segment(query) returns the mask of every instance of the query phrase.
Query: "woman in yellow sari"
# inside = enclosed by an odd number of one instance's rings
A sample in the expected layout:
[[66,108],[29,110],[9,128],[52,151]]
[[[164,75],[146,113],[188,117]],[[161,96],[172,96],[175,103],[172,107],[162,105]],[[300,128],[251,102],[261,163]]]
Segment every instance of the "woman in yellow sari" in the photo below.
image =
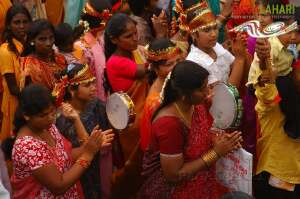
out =
[[140,175],[142,159],[142,154],[139,147],[139,126],[141,114],[148,90],[148,84],[145,78],[146,74],[147,66],[141,57],[137,50],[138,46],[137,31],[135,22],[125,14],[115,14],[107,24],[104,36],[105,44],[105,55],[107,60],[106,67],[106,73],[111,92],[126,92],[132,99],[135,105],[136,118],[134,124],[119,136],[123,154],[126,162],[125,166],[113,182],[113,198],[131,198],[137,191],[141,183],[141,179]]
[[2,77],[3,97],[2,102],[1,109],[3,116],[0,138],[1,141],[10,136],[13,129],[13,124],[12,124],[16,107],[18,102],[18,98],[20,91],[21,70],[20,69],[20,55],[23,49],[23,44],[25,41],[26,35],[31,19],[30,15],[26,8],[20,5],[13,5],[7,12],[5,20],[5,26],[2,38],[4,42],[0,48],[0,69]]

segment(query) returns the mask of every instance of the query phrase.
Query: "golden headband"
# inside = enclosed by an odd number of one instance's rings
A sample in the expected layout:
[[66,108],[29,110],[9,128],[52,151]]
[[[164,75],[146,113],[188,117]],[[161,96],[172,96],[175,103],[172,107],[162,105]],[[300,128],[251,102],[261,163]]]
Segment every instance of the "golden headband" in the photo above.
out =
[[[70,85],[79,85],[85,83],[93,82],[96,78],[95,77],[90,70],[88,65],[86,65],[71,79],[69,79],[67,75],[63,76],[58,83],[56,83],[54,88],[52,92],[52,97],[53,95],[56,99],[56,105],[59,106],[63,101],[64,96],[66,91],[66,88]],[[68,67],[69,68],[70,64]]]
[[101,18],[104,20],[109,20],[112,15],[109,9],[105,9],[101,12],[96,11],[89,3],[86,3],[86,4],[83,10],[83,13],[90,15],[94,17]]
[[157,62],[155,61],[167,60],[174,57],[175,56],[179,55],[181,52],[180,48],[176,47],[178,46],[173,46],[163,49],[155,51],[149,49],[149,45],[148,44],[145,48],[145,51],[146,57],[150,62],[153,61]]
[[195,16],[189,23],[185,24],[185,29],[191,33],[208,28],[212,27],[217,25],[216,19],[214,15],[208,6],[209,5],[205,2],[203,2],[196,8],[198,9],[194,9],[191,11]]

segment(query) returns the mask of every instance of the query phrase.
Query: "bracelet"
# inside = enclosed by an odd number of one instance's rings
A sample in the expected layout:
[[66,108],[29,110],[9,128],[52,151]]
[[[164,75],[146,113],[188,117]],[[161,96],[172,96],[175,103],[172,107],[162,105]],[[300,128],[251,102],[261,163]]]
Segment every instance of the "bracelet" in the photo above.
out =
[[225,15],[219,14],[220,15],[216,15],[221,18],[225,21],[227,18],[228,17],[223,16]]
[[78,158],[80,159],[76,160],[77,165],[78,164],[85,169],[87,169],[90,165],[91,162],[84,159]]
[[219,157],[219,156],[214,149],[213,149],[209,151],[205,154],[201,156],[202,159],[205,163],[208,169],[210,167],[212,163],[216,161]]

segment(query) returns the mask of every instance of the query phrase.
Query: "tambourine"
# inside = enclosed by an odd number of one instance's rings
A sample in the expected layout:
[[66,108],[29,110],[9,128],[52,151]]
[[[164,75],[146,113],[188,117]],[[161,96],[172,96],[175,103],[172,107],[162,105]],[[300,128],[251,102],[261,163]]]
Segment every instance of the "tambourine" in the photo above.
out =
[[235,129],[239,127],[240,125],[243,113],[243,108],[242,101],[240,97],[239,93],[236,87],[231,85],[222,83],[219,83],[214,86],[213,91],[214,95],[212,99],[212,105],[210,109],[210,113],[214,119],[213,126],[215,128],[226,130],[229,129]]
[[134,104],[130,97],[125,93],[121,92],[116,92],[109,96],[107,100],[106,107],[106,111],[108,119],[113,128],[120,130],[126,129],[129,125],[135,121],[135,117]]

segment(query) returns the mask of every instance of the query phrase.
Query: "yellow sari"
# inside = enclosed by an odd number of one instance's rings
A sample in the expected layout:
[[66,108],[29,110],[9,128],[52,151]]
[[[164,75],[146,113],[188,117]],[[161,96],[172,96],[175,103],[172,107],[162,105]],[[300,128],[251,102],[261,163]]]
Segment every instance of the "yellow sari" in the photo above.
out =
[[4,29],[5,19],[5,18],[7,10],[11,7],[12,4],[11,4],[10,0],[1,0],[0,3],[0,33],[1,35]]
[[[17,98],[15,96],[11,95],[6,81],[4,77],[2,77],[3,95],[1,110],[3,114],[3,118],[0,136],[0,141],[3,140],[11,135],[13,129],[13,125],[14,113],[15,113],[18,102]],[[19,57],[11,51],[10,51],[8,47],[8,43],[5,43],[1,45],[0,50],[0,67],[1,75],[3,76],[6,74],[10,73],[14,74],[17,82],[17,85],[20,86],[20,82],[22,74],[21,72],[20,61]],[[13,42],[17,48],[18,52],[21,53],[23,49],[23,48],[22,44],[18,41],[14,39],[13,38]]]
[[[47,2],[46,0],[45,7],[46,11],[48,20],[54,25],[57,25],[63,22],[64,16],[64,0],[48,0]],[[73,1],[75,0],[71,0]]]

